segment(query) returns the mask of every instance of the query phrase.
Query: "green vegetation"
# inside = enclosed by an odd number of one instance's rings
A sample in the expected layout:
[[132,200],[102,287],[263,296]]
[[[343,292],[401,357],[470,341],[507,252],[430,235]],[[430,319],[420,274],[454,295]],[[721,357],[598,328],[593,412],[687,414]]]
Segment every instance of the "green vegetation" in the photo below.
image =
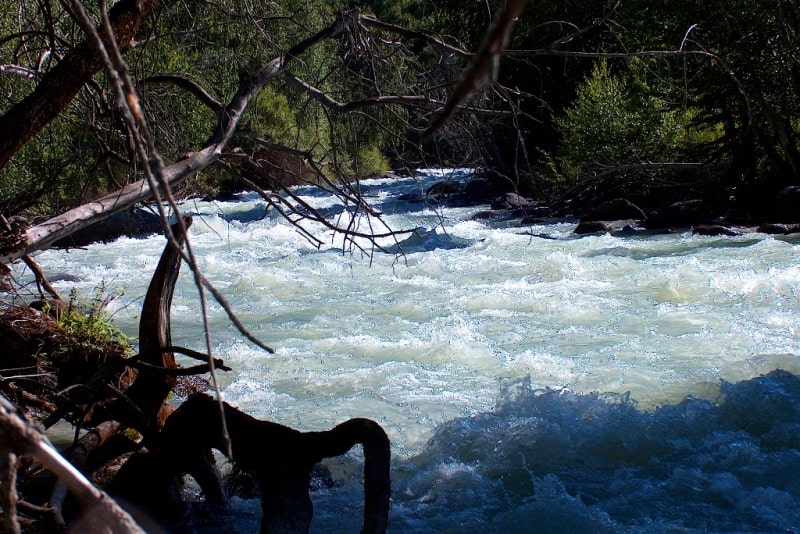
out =
[[[340,104],[387,95],[425,96],[428,104],[382,105],[336,110],[286,80],[272,80],[247,110],[233,148],[250,157],[230,157],[186,185],[187,192],[237,188],[242,174],[268,190],[300,182],[350,179],[384,173],[390,165],[400,168],[427,165],[477,165],[511,178],[524,193],[557,194],[574,188],[653,200],[667,187],[671,198],[701,190],[721,198],[736,190],[753,203],[763,202],[783,187],[800,182],[800,38],[800,9],[793,3],[669,1],[656,4],[638,0],[621,4],[558,2],[530,4],[517,22],[494,89],[477,94],[432,140],[419,136],[466,65],[465,59],[407,35],[356,27],[307,51],[290,67],[293,75]],[[202,146],[218,123],[218,113],[176,84],[147,82],[152,76],[177,75],[191,81],[223,105],[259,68],[354,7],[392,24],[419,30],[452,46],[476,51],[502,2],[289,0],[267,3],[226,0],[215,2],[165,2],[141,30],[137,46],[125,54],[160,151],[171,162]],[[0,210],[4,214],[55,214],[141,177],[104,75],[99,72],[64,112],[0,170]],[[0,113],[4,113],[36,87],[38,78],[84,36],[60,4],[0,1],[0,65],[18,67],[32,74],[26,78],[7,69],[0,73]]]
[[[646,64],[636,59],[619,75],[612,74],[606,61],[597,62],[591,74],[579,88],[577,98],[556,122],[562,135],[558,153],[558,162],[569,186],[591,177],[595,179],[593,186],[606,192],[610,196],[622,196],[642,198],[649,181],[640,178],[649,171],[651,162],[670,163],[686,161],[691,112],[671,105],[665,95],[660,94],[660,87],[648,84]],[[662,176],[675,173],[661,171]]]
[[62,349],[66,352],[77,352],[81,353],[107,350],[108,346],[122,346],[128,356],[134,354],[130,339],[118,328],[114,325],[113,320],[106,308],[110,302],[122,295],[121,291],[109,292],[106,284],[102,283],[94,289],[92,296],[88,301],[80,299],[77,291],[74,287],[70,293],[69,305],[66,311],[58,316],[56,322],[63,329],[68,342]]

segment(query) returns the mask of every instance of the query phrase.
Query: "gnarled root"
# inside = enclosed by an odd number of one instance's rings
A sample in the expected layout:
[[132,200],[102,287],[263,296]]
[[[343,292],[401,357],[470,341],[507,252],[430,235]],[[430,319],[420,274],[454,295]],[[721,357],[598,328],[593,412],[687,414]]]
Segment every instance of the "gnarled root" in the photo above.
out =
[[[256,419],[223,402],[225,416],[232,445],[233,460],[241,467],[255,474],[261,486],[263,515],[260,532],[307,532],[314,512],[308,491],[313,466],[324,458],[342,455],[356,444],[362,444],[365,458],[364,478],[365,514],[362,533],[384,533],[387,528],[390,497],[390,442],[382,428],[372,420],[357,418],[341,424],[329,431],[315,432],[301,432],[276,423]],[[211,447],[225,452],[218,402],[205,394],[194,394],[167,419],[161,434],[159,457],[162,475],[169,470],[176,474],[190,473],[198,479],[197,470]]]

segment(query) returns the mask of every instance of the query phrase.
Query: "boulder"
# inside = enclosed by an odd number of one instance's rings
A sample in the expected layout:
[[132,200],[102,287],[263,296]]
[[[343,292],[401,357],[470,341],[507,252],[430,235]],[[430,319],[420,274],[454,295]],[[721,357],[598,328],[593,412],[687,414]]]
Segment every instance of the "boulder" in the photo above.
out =
[[644,222],[644,226],[649,229],[657,229],[677,227],[688,227],[692,225],[709,221],[710,217],[708,211],[708,206],[700,199],[681,201],[670,205],[660,210],[654,215],[650,217]]
[[613,229],[607,222],[599,221],[581,221],[574,230],[573,233],[578,235],[582,235],[596,233],[610,233]]
[[800,222],[800,186],[790,186],[781,190],[776,196],[773,205],[773,212],[772,221],[780,223],[796,223]]
[[628,200],[623,198],[617,198],[605,202],[593,209],[583,217],[583,221],[607,221],[630,220],[645,220],[647,217],[643,210]]
[[488,203],[490,200],[516,190],[515,185],[509,180],[505,178],[497,176],[492,176],[491,178],[485,177],[477,177],[468,181],[463,192],[463,197],[466,202],[479,203]]
[[502,193],[494,190],[493,182],[485,178],[476,178],[467,182],[463,192],[464,199],[475,202],[486,202],[490,199]]
[[800,224],[791,225],[775,223],[760,225],[756,231],[762,233],[773,235],[784,235],[796,233],[800,233]]
[[446,180],[447,181],[438,182],[427,189],[425,193],[426,197],[433,197],[439,200],[462,193],[464,188],[462,184],[456,181]]
[[525,209],[532,206],[532,201],[514,192],[508,192],[492,201],[491,205],[492,209],[498,210],[507,209]]
[[726,226],[720,225],[699,225],[694,227],[692,231],[693,235],[712,236],[731,236],[731,237],[743,235],[743,233]]
[[550,206],[541,205],[524,208],[524,217],[521,224],[530,224],[534,221],[539,221],[553,217],[553,210]]

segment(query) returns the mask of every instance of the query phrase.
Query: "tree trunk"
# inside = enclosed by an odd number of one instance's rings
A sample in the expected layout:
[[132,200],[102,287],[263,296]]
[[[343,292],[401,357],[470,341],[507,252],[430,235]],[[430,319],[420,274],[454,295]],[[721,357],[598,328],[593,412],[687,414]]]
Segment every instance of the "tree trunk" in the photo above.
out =
[[[181,253],[171,243],[167,243],[147,291],[143,305],[139,331],[139,350],[141,362],[160,368],[173,369],[177,367],[173,352],[164,352],[163,349],[171,345],[170,319],[170,310],[174,291],[181,265]],[[155,370],[143,369],[138,372],[135,382],[125,391],[126,400],[117,400],[105,409],[96,410],[92,421],[118,420],[142,430],[146,437],[151,437],[160,429],[171,410],[166,401],[177,380],[175,376]],[[184,245],[186,236],[181,230],[181,225],[175,224],[172,228],[175,239],[180,246]],[[193,221],[187,216],[184,220],[184,227],[187,231]],[[138,409],[138,414],[132,410],[131,403]],[[142,415],[147,419],[144,423],[140,420]]]
[[[103,68],[104,64],[98,52],[89,39],[80,43],[53,68],[44,75],[33,92],[6,112],[0,119],[0,169],[33,137],[60,114],[92,76]],[[109,17],[118,45],[121,49],[127,46],[135,36],[143,20],[155,8],[156,0],[122,0],[113,6],[109,13]]]

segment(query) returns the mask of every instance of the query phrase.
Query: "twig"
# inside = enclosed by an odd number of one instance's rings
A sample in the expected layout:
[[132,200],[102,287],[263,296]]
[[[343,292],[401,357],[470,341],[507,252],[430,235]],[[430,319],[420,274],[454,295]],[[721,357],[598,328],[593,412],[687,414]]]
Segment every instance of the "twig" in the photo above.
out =
[[16,489],[16,454],[10,449],[0,445],[0,506],[2,506],[4,531],[10,533],[17,534],[21,532],[20,526],[17,515],[17,511],[18,495]]
[[507,0],[504,8],[487,34],[483,46],[473,59],[471,64],[463,74],[458,84],[448,99],[443,109],[426,130],[423,134],[423,138],[427,138],[439,129],[453,113],[457,107],[483,86],[496,80],[498,74],[500,57],[507,45],[515,22],[522,12],[529,0]]

